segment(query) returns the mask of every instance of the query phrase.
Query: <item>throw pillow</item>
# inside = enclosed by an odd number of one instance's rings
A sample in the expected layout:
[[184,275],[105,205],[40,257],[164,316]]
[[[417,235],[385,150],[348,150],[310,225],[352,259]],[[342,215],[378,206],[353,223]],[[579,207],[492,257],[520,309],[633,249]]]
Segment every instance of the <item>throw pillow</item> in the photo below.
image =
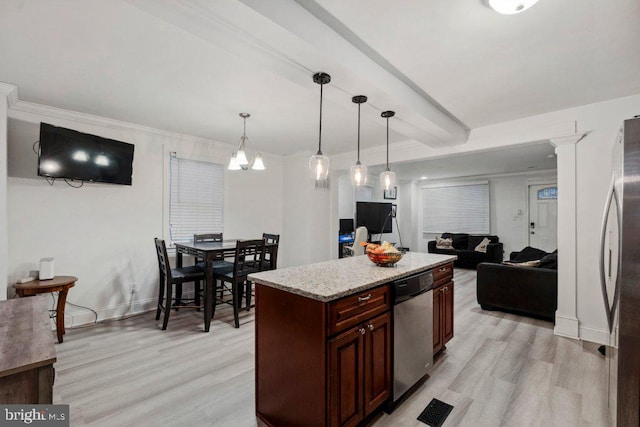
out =
[[521,262],[535,260],[540,260],[544,256],[548,254],[545,251],[535,248],[528,246],[518,253],[518,255],[511,261]]
[[446,238],[438,237],[436,241],[436,248],[441,249],[447,249],[452,250],[453,248],[453,239],[449,238]]
[[540,268],[544,268],[557,270],[557,255],[556,253],[552,253],[545,256],[541,258],[540,263],[538,266]]
[[489,238],[487,238],[485,237],[474,249],[475,251],[485,253],[487,252],[487,246],[488,246],[490,242]]
[[521,262],[507,261],[503,261],[502,264],[507,265],[522,267],[538,267],[540,263],[540,260],[532,260],[528,261]]

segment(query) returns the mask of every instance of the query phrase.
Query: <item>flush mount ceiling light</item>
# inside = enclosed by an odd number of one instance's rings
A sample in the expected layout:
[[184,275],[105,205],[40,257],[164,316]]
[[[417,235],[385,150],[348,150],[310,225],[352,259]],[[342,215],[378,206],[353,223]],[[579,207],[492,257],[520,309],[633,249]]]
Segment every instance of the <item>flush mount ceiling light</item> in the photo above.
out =
[[361,104],[367,102],[367,96],[362,95],[352,97],[352,102],[358,104],[358,115],[357,138],[357,161],[355,165],[351,167],[351,179],[352,185],[357,186],[361,186],[366,184],[367,178],[367,167],[361,164],[360,159],[360,112]]
[[389,119],[395,115],[395,111],[385,111],[381,113],[381,117],[386,118],[386,125],[387,129],[386,136],[386,145],[387,149],[386,160],[386,170],[380,174],[380,179],[383,190],[390,190],[395,187],[396,179],[396,174],[389,169]]
[[516,14],[524,11],[534,5],[538,0],[487,0],[488,5],[498,13],[507,15]]
[[249,162],[246,155],[245,144],[248,139],[246,136],[246,119],[251,115],[248,113],[239,113],[239,116],[243,118],[243,135],[241,138],[239,145],[238,150],[233,152],[228,167],[229,170],[248,170],[251,163],[251,169],[256,170],[264,170],[265,168],[262,158],[260,153],[257,153],[252,163]]
[[331,76],[323,72],[320,72],[313,75],[313,81],[320,85],[320,104],[319,127],[319,140],[317,153],[309,159],[310,177],[316,181],[326,180],[328,176],[330,163],[330,159],[322,153],[321,148],[322,118],[323,89],[323,85],[328,84],[331,80]]

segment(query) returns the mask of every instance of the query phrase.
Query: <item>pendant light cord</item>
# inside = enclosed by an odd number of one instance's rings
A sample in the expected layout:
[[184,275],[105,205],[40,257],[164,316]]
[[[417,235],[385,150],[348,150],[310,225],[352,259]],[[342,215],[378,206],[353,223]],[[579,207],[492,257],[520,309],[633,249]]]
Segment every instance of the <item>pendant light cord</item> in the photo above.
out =
[[386,119],[387,131],[386,135],[387,143],[386,163],[386,169],[388,172],[389,168],[388,166],[389,164],[389,118],[387,117]]
[[319,146],[318,153],[316,154],[322,155],[321,146],[322,123],[322,116],[323,96],[323,88],[324,84],[320,84],[320,110],[319,131]]
[[357,139],[357,164],[360,164],[359,153],[360,155],[360,109],[361,105],[359,102],[358,107],[358,120]]

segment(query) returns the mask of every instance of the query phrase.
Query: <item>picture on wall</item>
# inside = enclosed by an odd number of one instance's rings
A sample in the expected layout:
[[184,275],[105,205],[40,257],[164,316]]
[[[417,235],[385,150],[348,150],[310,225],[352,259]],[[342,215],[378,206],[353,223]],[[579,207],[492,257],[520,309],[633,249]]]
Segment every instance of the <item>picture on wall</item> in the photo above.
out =
[[397,196],[397,187],[394,186],[393,188],[388,190],[384,190],[384,199],[386,199],[395,200]]

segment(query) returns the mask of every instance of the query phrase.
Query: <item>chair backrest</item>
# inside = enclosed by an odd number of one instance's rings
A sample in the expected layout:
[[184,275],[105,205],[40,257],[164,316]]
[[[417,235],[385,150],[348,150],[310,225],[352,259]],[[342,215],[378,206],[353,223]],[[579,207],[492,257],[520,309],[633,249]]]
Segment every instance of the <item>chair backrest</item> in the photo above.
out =
[[263,235],[262,236],[266,243],[267,244],[279,244],[279,239],[280,235],[278,234],[273,234],[263,233]]
[[223,240],[223,233],[209,233],[207,234],[194,234],[194,243],[203,242],[222,242]]
[[160,280],[166,280],[170,283],[172,279],[170,266],[169,259],[166,248],[165,241],[161,239],[154,238],[159,268]]
[[365,242],[368,236],[368,232],[367,227],[361,226],[356,229],[353,245],[353,256],[360,255],[364,255],[366,249],[360,243]]
[[263,238],[267,246],[265,248],[265,264],[269,265],[268,269],[273,270],[277,268],[277,260],[280,234],[273,234],[263,233]]
[[262,270],[262,261],[264,260],[265,248],[265,239],[256,239],[254,240],[237,240],[233,274],[235,279],[245,277],[250,273],[256,272]]

